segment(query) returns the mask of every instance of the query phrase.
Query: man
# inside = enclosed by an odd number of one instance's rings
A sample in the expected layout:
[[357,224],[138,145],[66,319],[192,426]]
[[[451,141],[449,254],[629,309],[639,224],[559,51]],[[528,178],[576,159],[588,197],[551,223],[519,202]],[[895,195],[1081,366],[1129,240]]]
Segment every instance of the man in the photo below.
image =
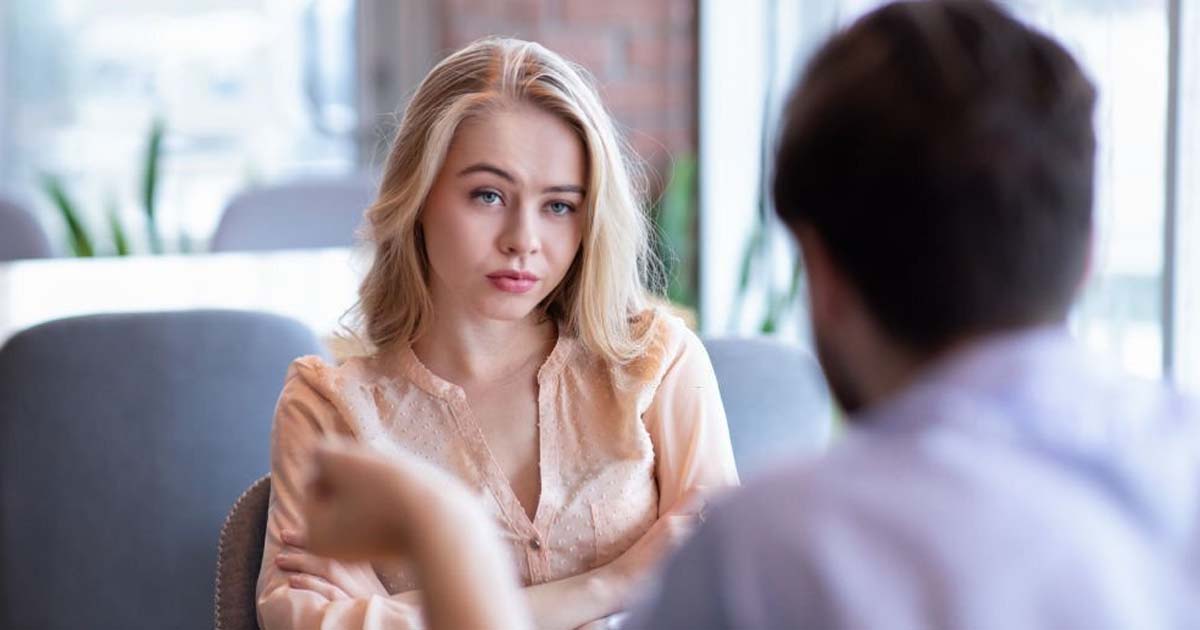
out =
[[774,187],[777,212],[799,241],[808,274],[811,315],[818,355],[832,390],[850,419],[850,434],[819,460],[793,465],[751,485],[717,508],[666,569],[659,592],[637,612],[627,627],[650,628],[929,628],[1010,629],[1199,628],[1200,438],[1193,407],[1156,386],[1128,384],[1101,371],[1075,347],[1063,324],[1088,267],[1092,229],[1095,90],[1066,50],[987,1],[893,3],[862,18],[819,50],[790,101],[778,150]]

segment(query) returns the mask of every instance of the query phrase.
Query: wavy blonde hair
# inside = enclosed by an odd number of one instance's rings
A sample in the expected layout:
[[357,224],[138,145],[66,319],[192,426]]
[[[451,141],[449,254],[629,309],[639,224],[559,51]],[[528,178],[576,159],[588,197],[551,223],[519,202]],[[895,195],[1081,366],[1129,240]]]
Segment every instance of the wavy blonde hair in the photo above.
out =
[[434,313],[428,283],[428,261],[417,219],[443,163],[455,132],[465,119],[519,104],[530,104],[560,118],[578,134],[587,154],[587,178],[582,247],[564,278],[539,307],[558,323],[561,332],[581,339],[588,349],[612,363],[626,364],[646,351],[645,326],[634,326],[634,319],[648,307],[648,283],[658,282],[659,266],[650,249],[648,218],[641,204],[642,165],[625,146],[586,71],[536,43],[504,38],[490,38],[476,41],[445,59],[425,77],[409,104],[390,150],[377,200],[366,212],[365,239],[374,246],[375,257],[359,289],[359,328],[375,351],[413,343],[424,331]]

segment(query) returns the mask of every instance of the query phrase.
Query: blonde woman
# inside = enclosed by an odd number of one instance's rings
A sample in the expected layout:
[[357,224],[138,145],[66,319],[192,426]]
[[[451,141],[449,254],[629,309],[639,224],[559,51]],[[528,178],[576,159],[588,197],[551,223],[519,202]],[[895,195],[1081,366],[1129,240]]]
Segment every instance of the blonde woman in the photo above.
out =
[[382,454],[413,453],[463,481],[498,525],[537,628],[575,628],[618,612],[661,558],[684,536],[696,489],[737,484],[724,412],[710,363],[699,340],[676,318],[649,307],[643,281],[649,261],[648,231],[629,161],[609,116],[580,70],[535,43],[490,38],[470,45],[433,68],[412,99],[391,149],[378,200],[366,213],[375,259],[360,289],[360,315],[372,353],[331,366],[309,356],[293,363],[278,404],[272,445],[272,496],[257,602],[263,628],[417,628],[422,622],[416,578],[405,563],[383,558],[354,563],[329,560],[307,550],[301,503],[312,449],[323,437],[342,436]]

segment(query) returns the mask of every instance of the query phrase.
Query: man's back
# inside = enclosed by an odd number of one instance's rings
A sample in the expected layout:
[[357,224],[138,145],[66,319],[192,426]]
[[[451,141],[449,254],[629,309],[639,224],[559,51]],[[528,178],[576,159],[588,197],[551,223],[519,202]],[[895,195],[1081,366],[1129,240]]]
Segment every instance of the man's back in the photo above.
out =
[[914,386],[859,419],[860,426],[821,460],[788,467],[760,480],[719,508],[666,573],[661,601],[636,619],[633,628],[1089,628],[1185,628],[1200,624],[1192,597],[1200,584],[1200,425],[1190,404],[1154,386],[1128,383],[1097,371],[1063,332],[1042,329],[989,340],[931,369]]

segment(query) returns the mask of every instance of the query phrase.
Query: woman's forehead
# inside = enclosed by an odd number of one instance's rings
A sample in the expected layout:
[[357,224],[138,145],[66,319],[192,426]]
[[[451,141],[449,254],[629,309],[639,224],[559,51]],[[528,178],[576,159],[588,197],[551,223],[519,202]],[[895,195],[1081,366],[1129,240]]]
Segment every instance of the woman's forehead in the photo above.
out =
[[485,164],[498,168],[511,176],[518,184],[536,186],[584,185],[587,160],[584,144],[572,127],[558,116],[532,106],[519,106],[480,114],[464,120],[455,133],[446,158],[446,167],[456,173],[473,165]]

